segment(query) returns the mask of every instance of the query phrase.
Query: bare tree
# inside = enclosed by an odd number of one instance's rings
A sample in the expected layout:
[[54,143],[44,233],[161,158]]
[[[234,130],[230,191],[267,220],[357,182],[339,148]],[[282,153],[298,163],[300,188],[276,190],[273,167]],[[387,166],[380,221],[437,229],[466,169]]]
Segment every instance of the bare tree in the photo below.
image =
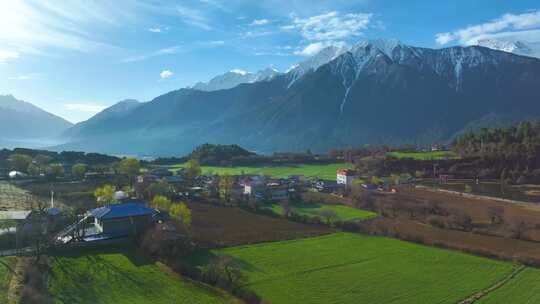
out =
[[500,224],[504,222],[504,213],[505,209],[503,207],[493,206],[494,207],[489,207],[487,211],[488,212],[488,216],[491,222],[491,224]]
[[324,218],[327,224],[329,225],[337,218],[337,214],[334,210],[330,209],[323,209],[319,211],[319,215],[323,218]]
[[527,229],[527,225],[525,221],[524,220],[519,218],[514,218],[510,225],[510,229],[512,233],[512,237],[518,239],[522,239],[525,237],[525,233]]

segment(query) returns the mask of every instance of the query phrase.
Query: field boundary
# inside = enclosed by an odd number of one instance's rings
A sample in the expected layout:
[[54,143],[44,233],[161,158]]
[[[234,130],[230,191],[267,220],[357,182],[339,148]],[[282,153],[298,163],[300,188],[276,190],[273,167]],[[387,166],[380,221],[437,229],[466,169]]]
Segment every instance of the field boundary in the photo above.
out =
[[502,287],[517,276],[521,272],[526,269],[526,266],[520,265],[510,273],[498,282],[487,288],[477,292],[476,293],[461,301],[457,304],[471,304],[476,302],[490,293]]
[[513,200],[492,196],[481,195],[466,193],[461,192],[457,191],[442,189],[433,189],[426,186],[418,185],[417,184],[416,189],[438,193],[442,193],[447,194],[459,196],[467,198],[482,200],[490,200],[507,203],[525,206],[526,207],[538,208],[538,204],[523,201]]

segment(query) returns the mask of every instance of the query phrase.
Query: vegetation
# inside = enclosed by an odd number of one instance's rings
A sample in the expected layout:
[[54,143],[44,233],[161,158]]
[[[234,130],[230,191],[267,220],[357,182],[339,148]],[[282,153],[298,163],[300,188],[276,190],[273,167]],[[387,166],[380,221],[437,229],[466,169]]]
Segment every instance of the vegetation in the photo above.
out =
[[[336,204],[324,204],[316,203],[303,202],[299,203],[291,203],[290,206],[292,212],[302,216],[326,218],[327,210],[331,210],[335,213],[334,220],[344,221],[363,220],[375,217],[377,214],[373,212]],[[284,209],[283,205],[277,204],[270,204],[269,207],[275,214],[284,214]]]
[[86,165],[81,163],[76,163],[78,164],[73,165],[72,170],[72,174],[75,178],[79,179],[83,179],[87,171],[87,167]]
[[388,156],[398,158],[409,158],[417,160],[431,160],[450,159],[454,159],[458,157],[457,154],[452,151],[436,151],[414,152],[392,151],[385,154]]
[[140,173],[141,165],[140,166],[140,161],[134,158],[124,158],[120,163],[120,168],[122,172],[130,177],[130,180],[134,178],[136,175]]
[[513,270],[512,264],[469,255],[457,252],[428,247],[386,238],[344,233],[338,233],[332,235],[299,240],[269,243],[228,248],[213,251],[207,256],[201,254],[191,257],[191,262],[202,267],[214,255],[224,255],[231,256],[247,277],[248,287],[257,293],[264,300],[274,303],[394,303],[399,299],[399,303],[455,303],[464,298],[495,283]]
[[207,143],[196,147],[194,151],[190,154],[188,156],[189,159],[195,159],[200,163],[204,165],[221,165],[226,163],[230,163],[233,158],[248,157],[256,155],[255,153],[246,150],[239,146],[235,144],[231,145],[221,145],[209,144]]
[[184,225],[185,228],[191,226],[192,217],[191,215],[191,211],[184,202],[173,202],[166,197],[161,195],[156,195],[152,200],[150,204],[152,207],[161,211],[169,212],[169,215],[174,219],[178,221]]
[[13,275],[12,271],[15,267],[17,259],[14,257],[5,257],[0,259],[0,303],[7,303],[7,295],[9,288],[10,281]]
[[476,303],[483,304],[510,303],[540,303],[540,270],[531,268],[527,268],[521,272],[500,288],[490,293],[479,301]]
[[[331,163],[329,164],[305,164],[293,165],[271,166],[243,166],[229,167],[207,166],[202,166],[201,169],[203,174],[209,174],[211,173],[221,175],[235,175],[248,174],[267,175],[276,178],[286,178],[291,175],[303,175],[307,177],[318,177],[324,179],[335,179],[337,169],[351,168],[354,166],[349,163]],[[172,168],[182,168],[187,167],[187,164],[182,164],[176,165]]]
[[94,191],[94,195],[96,199],[96,202],[98,206],[102,206],[114,203],[115,199],[114,200],[114,195],[116,191],[116,187],[111,185],[105,185],[101,187],[99,187]]
[[52,257],[52,266],[48,289],[55,303],[92,303],[111,304],[161,303],[165,304],[176,303],[231,303],[235,301],[230,297],[205,285],[199,284],[180,277],[170,271],[163,266],[135,253],[135,248],[105,252],[103,248],[93,251],[85,250],[85,254],[76,252]]

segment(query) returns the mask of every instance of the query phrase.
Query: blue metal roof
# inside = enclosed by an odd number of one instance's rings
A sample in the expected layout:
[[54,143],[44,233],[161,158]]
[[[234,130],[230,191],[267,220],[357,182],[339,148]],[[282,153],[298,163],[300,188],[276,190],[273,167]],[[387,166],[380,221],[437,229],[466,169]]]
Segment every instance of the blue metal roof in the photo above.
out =
[[153,209],[140,202],[131,202],[129,203],[114,204],[90,210],[90,213],[95,217],[101,219],[106,219],[126,217],[152,215],[157,212]]

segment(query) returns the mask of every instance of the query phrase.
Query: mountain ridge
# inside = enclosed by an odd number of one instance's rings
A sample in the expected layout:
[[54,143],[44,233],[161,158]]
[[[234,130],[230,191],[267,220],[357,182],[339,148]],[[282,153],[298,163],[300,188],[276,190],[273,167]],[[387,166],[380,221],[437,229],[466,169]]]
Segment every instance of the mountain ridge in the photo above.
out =
[[[509,114],[516,118],[540,114],[540,106],[533,101],[540,97],[537,85],[540,78],[540,60],[478,46],[432,49],[409,46],[395,40],[362,42],[344,50],[332,49],[322,56],[331,60],[315,68],[289,71],[266,81],[241,84],[230,89],[205,92],[192,89],[182,89],[164,94],[136,109],[119,121],[106,121],[101,129],[111,131],[100,133],[90,129],[64,147],[94,147],[100,152],[109,149],[114,152],[166,155],[183,153],[202,143],[237,143],[253,151],[272,152],[281,150],[298,151],[309,149],[323,152],[329,149],[364,144],[423,144],[448,140],[489,113],[504,117]],[[117,143],[120,136],[131,139],[123,144]],[[512,104],[517,99],[519,106]]]

